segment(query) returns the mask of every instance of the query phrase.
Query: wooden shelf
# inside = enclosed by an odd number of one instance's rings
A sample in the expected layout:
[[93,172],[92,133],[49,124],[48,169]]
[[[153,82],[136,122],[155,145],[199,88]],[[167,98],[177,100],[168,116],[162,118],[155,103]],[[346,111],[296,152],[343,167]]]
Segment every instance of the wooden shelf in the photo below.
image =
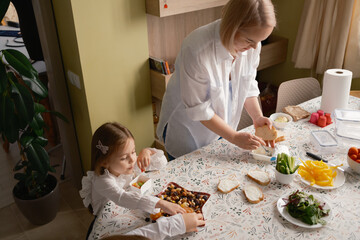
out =
[[261,70],[286,61],[287,52],[288,40],[286,38],[274,35],[271,35],[268,40],[268,43],[262,46],[261,52],[260,55],[260,61],[259,65],[257,69],[259,71]]
[[[149,14],[154,15],[159,17],[163,17],[186,13],[205,9],[212,8],[222,6],[226,4],[229,0],[165,0],[167,1],[161,0],[146,0],[146,12]],[[166,1],[167,8],[164,7]]]
[[153,70],[150,70],[151,88],[152,96],[160,100],[162,100],[164,94],[169,80],[172,75],[173,74],[167,75],[165,75],[160,73]]

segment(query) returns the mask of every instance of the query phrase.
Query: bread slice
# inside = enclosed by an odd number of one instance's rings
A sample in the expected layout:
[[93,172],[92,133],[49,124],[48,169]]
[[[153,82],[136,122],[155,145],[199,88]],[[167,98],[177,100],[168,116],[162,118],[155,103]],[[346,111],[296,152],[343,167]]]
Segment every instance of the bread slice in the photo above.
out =
[[258,203],[263,200],[264,196],[262,190],[257,186],[253,184],[249,184],[248,186],[247,184],[243,190],[244,194],[246,198],[249,202],[254,204]]
[[255,130],[255,135],[263,139],[264,140],[275,140],[277,137],[277,131],[273,125],[271,129],[266,125],[261,126],[263,127],[257,127]]
[[310,114],[310,113],[305,110],[299,106],[288,106],[283,109],[283,112],[288,114],[292,117],[294,122],[299,121],[297,120],[305,118],[311,115]]
[[220,180],[218,186],[218,190],[223,193],[228,193],[232,191],[237,188],[240,184],[240,182],[235,178],[228,178]]
[[248,177],[257,183],[261,185],[265,186],[269,184],[271,180],[268,173],[264,171],[256,169],[257,170],[250,170],[247,174]]

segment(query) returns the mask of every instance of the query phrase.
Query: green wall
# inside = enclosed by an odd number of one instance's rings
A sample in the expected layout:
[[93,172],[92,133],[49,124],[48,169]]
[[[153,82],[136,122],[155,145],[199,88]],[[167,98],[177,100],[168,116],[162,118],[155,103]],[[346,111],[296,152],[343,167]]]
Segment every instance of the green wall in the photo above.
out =
[[[291,60],[294,46],[296,38],[298,27],[300,21],[304,3],[304,0],[272,0],[275,7],[277,19],[277,27],[274,31],[274,34],[282,36],[288,38],[289,42],[286,62],[279,64],[267,69],[260,71],[257,78],[260,82],[272,83],[278,87],[282,82],[293,79],[312,76],[310,69],[300,69],[294,68],[294,64]],[[352,90],[360,90],[360,78],[352,79]],[[321,81],[323,76],[312,75]]]
[[90,0],[53,0],[54,11],[60,40],[65,72],[72,71],[80,77],[81,90],[69,83],[68,75],[67,80],[83,166],[85,171],[90,170],[90,154],[91,136],[100,125],[108,121],[117,121],[128,127],[135,137],[137,151],[145,147],[151,146],[154,140],[153,129],[150,84],[148,64],[148,49],[145,1],[113,0],[100,1]]

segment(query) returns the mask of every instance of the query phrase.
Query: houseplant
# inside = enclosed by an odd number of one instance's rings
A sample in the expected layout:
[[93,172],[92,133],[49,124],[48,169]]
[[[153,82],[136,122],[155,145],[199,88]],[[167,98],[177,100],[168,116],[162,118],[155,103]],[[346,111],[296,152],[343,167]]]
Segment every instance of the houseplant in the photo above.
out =
[[[45,148],[48,141],[45,136],[44,131],[46,125],[41,113],[50,112],[67,121],[60,113],[47,110],[40,102],[40,100],[47,97],[48,93],[46,86],[40,80],[38,74],[27,57],[17,50],[11,49],[2,49],[0,52],[0,133],[4,141],[18,144],[21,158],[14,168],[15,173],[14,177],[18,181],[13,190],[13,194],[15,201],[20,209],[30,222],[37,224],[43,224],[52,220],[56,215],[59,204],[59,194],[57,181],[55,177],[48,173],[55,172],[54,167],[50,165],[49,156]],[[8,7],[9,0],[1,1],[0,8],[0,19],[2,19]],[[50,199],[54,203],[47,204],[46,202]]]

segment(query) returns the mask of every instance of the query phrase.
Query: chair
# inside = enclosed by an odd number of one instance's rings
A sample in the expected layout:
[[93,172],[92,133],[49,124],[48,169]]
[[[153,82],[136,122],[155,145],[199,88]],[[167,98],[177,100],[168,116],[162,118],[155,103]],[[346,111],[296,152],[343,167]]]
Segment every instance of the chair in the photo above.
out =
[[276,110],[276,112],[281,112],[284,107],[291,105],[297,105],[301,103],[321,95],[321,90],[320,85],[317,79],[310,77],[306,78],[301,78],[287,81],[280,84],[278,91]]
[[[250,116],[245,109],[245,106],[242,111],[242,113],[237,129],[238,131],[249,126],[253,124],[253,122]],[[258,99],[260,107],[261,109],[261,101],[259,96]]]

